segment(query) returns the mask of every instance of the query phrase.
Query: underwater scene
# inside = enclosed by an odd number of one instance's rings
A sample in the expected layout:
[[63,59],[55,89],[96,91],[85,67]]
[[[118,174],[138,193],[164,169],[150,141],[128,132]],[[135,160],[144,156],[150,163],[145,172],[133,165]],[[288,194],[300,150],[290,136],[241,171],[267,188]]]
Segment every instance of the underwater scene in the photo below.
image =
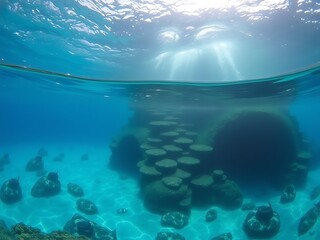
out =
[[66,0],[56,1],[34,0],[1,0],[0,5],[0,240],[212,240],[287,239],[320,240],[320,5],[319,1],[259,0],[216,1],[210,0],[139,0]]

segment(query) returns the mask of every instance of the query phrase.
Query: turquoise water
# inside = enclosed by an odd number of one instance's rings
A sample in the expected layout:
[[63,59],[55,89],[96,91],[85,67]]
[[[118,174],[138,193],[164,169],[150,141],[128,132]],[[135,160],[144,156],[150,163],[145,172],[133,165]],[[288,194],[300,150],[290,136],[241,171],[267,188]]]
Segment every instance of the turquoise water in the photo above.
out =
[[[202,194],[191,182],[201,176],[214,178],[213,170],[220,169],[241,188],[243,203],[253,202],[258,206],[270,204],[280,217],[280,230],[270,239],[320,239],[319,222],[305,234],[298,236],[299,220],[320,198],[310,199],[310,192],[319,185],[320,87],[319,4],[315,1],[301,1],[297,3],[282,1],[244,1],[215,4],[204,1],[194,4],[191,0],[186,2],[110,1],[4,1],[0,3],[0,157],[9,154],[11,163],[1,165],[0,184],[12,178],[19,178],[23,199],[11,204],[0,201],[0,218],[9,228],[21,222],[47,233],[62,229],[76,212],[105,228],[116,230],[118,240],[152,240],[162,231],[176,232],[188,239],[205,240],[230,231],[235,240],[250,239],[242,227],[248,212],[241,209],[241,205],[230,209],[217,200],[207,199],[214,187],[212,183]],[[199,144],[208,145],[214,149],[209,155],[200,157],[200,167],[188,170],[192,178],[183,183],[193,191],[192,204],[186,208],[174,207],[188,215],[189,223],[180,230],[162,225],[160,219],[173,199],[168,198],[158,202],[147,197],[157,195],[158,188],[150,186],[169,174],[164,173],[156,179],[145,179],[140,166],[155,168],[147,149],[161,148],[173,142],[165,138],[160,146],[153,141],[168,129]],[[38,179],[50,172],[57,172],[61,183],[61,192],[54,196],[37,198],[32,196],[31,189]],[[98,214],[88,215],[76,208],[77,198],[68,193],[66,185],[71,182],[80,185],[84,191],[84,197],[98,206]],[[286,204],[279,203],[282,190],[289,184],[294,184],[297,193],[294,201]],[[42,156],[44,168],[37,172],[26,171],[27,162],[42,152],[47,152]],[[173,121],[178,127],[173,129],[164,127],[159,130],[153,125],[154,121]],[[217,210],[218,218],[210,223],[205,221],[206,212],[213,208]],[[291,167],[298,162],[306,172],[295,173]],[[194,156],[188,147],[179,156]],[[129,135],[134,138],[133,142],[119,144]],[[301,162],[301,153],[307,154],[307,162]],[[175,156],[179,169],[185,167]],[[64,157],[60,162],[57,158],[62,153]],[[121,215],[119,209],[126,210]]]

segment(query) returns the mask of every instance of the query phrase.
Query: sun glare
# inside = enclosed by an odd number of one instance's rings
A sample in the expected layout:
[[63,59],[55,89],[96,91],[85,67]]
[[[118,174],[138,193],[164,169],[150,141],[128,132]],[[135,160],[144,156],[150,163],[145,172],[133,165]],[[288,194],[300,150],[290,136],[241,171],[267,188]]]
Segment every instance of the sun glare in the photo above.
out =
[[[202,11],[208,9],[222,9],[236,6],[242,3],[244,1],[238,0],[189,0],[186,0],[182,1],[176,1],[174,5],[175,6],[177,11],[180,12],[195,13],[195,11]],[[166,5],[172,5],[172,1],[170,0],[165,0],[164,3]]]
[[243,78],[240,68],[242,63],[238,62],[239,58],[239,46],[240,42],[247,38],[252,38],[251,34],[244,31],[239,27],[240,23],[232,24],[229,22],[222,24],[222,21],[216,20],[211,18],[214,12],[228,14],[230,9],[244,15],[248,14],[248,18],[253,19],[256,13],[258,19],[263,19],[263,17],[268,17],[265,12],[272,11],[275,9],[286,9],[290,0],[219,0],[178,0],[174,1],[170,0],[162,0],[162,4],[168,6],[175,12],[184,14],[185,19],[203,15],[204,19],[210,18],[208,21],[201,25],[197,24],[193,25],[189,20],[187,26],[170,26],[159,31],[157,40],[161,47],[160,53],[153,57],[155,70],[166,74],[164,78],[173,80],[198,74],[202,72],[201,68],[205,69],[203,75],[206,80],[217,78],[222,81],[235,80],[239,80]]

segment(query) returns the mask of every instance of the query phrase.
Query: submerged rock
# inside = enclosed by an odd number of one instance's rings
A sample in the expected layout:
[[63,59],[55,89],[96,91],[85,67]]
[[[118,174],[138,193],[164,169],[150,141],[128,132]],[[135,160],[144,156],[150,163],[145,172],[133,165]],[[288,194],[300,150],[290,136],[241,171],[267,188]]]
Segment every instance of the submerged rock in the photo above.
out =
[[215,209],[209,209],[211,210],[207,211],[206,216],[205,215],[206,222],[211,222],[215,220],[216,220],[217,216],[217,210]]
[[223,170],[217,169],[213,171],[212,174],[214,182],[218,184],[222,184],[225,183],[226,179],[227,181],[227,176],[225,174]]
[[205,204],[203,205],[211,204],[212,200],[211,188],[213,183],[213,180],[211,176],[209,175],[201,175],[196,178],[191,180],[189,184],[192,191],[192,199],[193,203],[197,205],[200,205]]
[[75,197],[82,197],[84,195],[84,191],[83,190],[79,185],[72,183],[68,183],[67,188],[68,193],[74,196]]
[[320,214],[320,202],[318,202],[315,206],[310,209],[304,214],[300,220],[298,227],[298,234],[301,235],[305,234],[307,232],[314,226],[318,219]]
[[14,236],[20,240],[21,239],[31,240],[35,239],[36,240],[45,239],[45,235],[37,228],[34,228],[21,223],[18,224],[14,225],[11,230]]
[[163,141],[161,139],[157,138],[147,138],[147,144],[154,147],[161,147],[163,145]]
[[157,170],[154,166],[150,166],[142,165],[143,166],[139,167],[139,171],[140,173],[142,178],[149,180],[156,179],[162,176],[162,173]]
[[190,205],[183,201],[190,198],[191,194],[190,190],[186,184],[181,184],[180,179],[176,178],[165,178],[164,181],[160,180],[155,181],[150,183],[143,187],[143,191],[142,191],[144,199],[145,206],[152,211],[159,213],[163,213],[172,211],[183,210],[189,210]]
[[178,165],[181,169],[192,172],[196,170],[200,163],[200,160],[197,158],[192,157],[188,156],[184,156],[177,159]]
[[[64,231],[55,231],[47,235],[47,237],[43,240],[91,240],[91,239],[83,235],[77,236],[72,236],[71,234]],[[36,239],[31,239],[34,240]]]
[[192,139],[184,137],[178,137],[177,139],[173,140],[174,144],[175,144],[179,147],[185,150],[188,150],[190,145],[193,144],[194,141]]
[[183,149],[178,147],[174,145],[165,145],[161,147],[167,152],[168,158],[174,159],[178,158],[181,154],[183,150]]
[[221,234],[215,237],[211,238],[211,240],[232,240],[233,238],[232,239],[232,234],[230,233],[225,233]]
[[177,177],[181,179],[185,182],[187,182],[187,180],[191,178],[191,174],[188,172],[181,169],[177,169],[176,172],[169,176],[173,177]]
[[251,211],[247,216],[243,224],[243,229],[247,235],[248,237],[253,238],[260,239],[271,238],[277,234],[279,232],[280,228],[280,221],[279,214],[273,210],[269,202],[269,206],[262,206],[258,207],[257,211]]
[[211,146],[203,144],[193,144],[189,146],[189,149],[191,153],[191,155],[197,158],[201,159],[202,162],[206,162],[210,160],[210,155],[212,154],[213,148]]
[[291,184],[289,185],[284,189],[280,199],[280,203],[288,203],[294,201],[294,200],[296,196],[296,191],[294,185]]
[[89,215],[93,215],[98,213],[98,209],[96,205],[91,201],[87,199],[81,198],[82,199],[78,199],[76,203],[77,209],[82,212]]
[[35,197],[48,197],[56,195],[60,193],[61,189],[61,184],[58,177],[58,174],[53,172],[51,172],[46,176],[44,176],[39,179],[34,185],[32,188],[31,193],[32,196]]
[[180,212],[168,212],[161,217],[161,225],[167,227],[172,227],[178,229],[180,229],[184,227],[188,224],[188,216]]
[[78,214],[75,214],[65,225],[63,229],[65,231],[74,235],[82,235],[87,237],[92,240],[117,240],[116,231],[103,227],[100,226],[94,222],[91,221]]
[[194,179],[193,178],[190,182],[190,186],[191,184],[192,188],[199,189],[207,189],[211,187],[213,183],[213,180],[211,176],[209,175],[202,175],[198,177]]
[[183,182],[181,178],[175,177],[166,177],[162,178],[162,181],[165,186],[173,190],[176,190],[180,188]]
[[72,236],[70,233],[62,231],[55,231],[51,233],[45,234],[47,233],[42,233],[39,229],[28,226],[22,223],[21,223],[14,225],[11,230],[13,237],[14,238],[3,238],[0,234],[0,239],[3,240],[55,240],[91,240],[93,239],[83,236]]
[[0,197],[3,202],[7,204],[11,204],[20,201],[22,198],[22,193],[19,181],[19,178],[17,179],[12,178],[4,182],[1,188],[0,193]]
[[155,161],[155,166],[158,171],[164,174],[171,174],[175,172],[177,168],[177,162],[175,160],[169,159],[163,159],[156,162]]
[[3,221],[0,221],[0,239],[3,240],[12,240],[14,239],[11,233]]
[[159,232],[157,235],[156,239],[154,240],[185,240],[185,238],[181,235],[179,233],[169,232]]
[[147,149],[145,152],[145,154],[147,158],[150,163],[153,163],[160,160],[165,158],[167,153],[166,151],[160,148],[150,148],[152,149]]
[[230,180],[227,180],[223,183],[214,183],[212,187],[212,191],[213,197],[219,206],[224,207],[222,208],[233,209],[240,208],[242,205],[243,198],[241,190],[235,182]]
[[25,169],[27,171],[40,171],[44,169],[44,166],[43,161],[41,156],[37,156],[33,158],[28,161],[26,166]]

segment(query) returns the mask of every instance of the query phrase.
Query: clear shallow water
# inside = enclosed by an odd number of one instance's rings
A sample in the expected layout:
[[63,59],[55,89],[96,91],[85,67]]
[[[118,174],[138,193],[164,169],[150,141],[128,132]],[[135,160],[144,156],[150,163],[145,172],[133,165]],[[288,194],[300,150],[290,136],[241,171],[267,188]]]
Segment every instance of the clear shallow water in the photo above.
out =
[[[101,225],[116,230],[119,240],[154,239],[158,231],[175,231],[190,239],[205,240],[225,232],[232,232],[234,239],[247,239],[241,227],[247,213],[238,209],[226,210],[215,205],[200,207],[192,207],[188,226],[180,230],[160,226],[160,215],[151,212],[144,206],[138,178],[127,177],[138,168],[127,158],[119,163],[117,171],[110,169],[112,151],[110,147],[125,132],[134,132],[137,126],[146,127],[150,117],[150,110],[162,117],[170,117],[179,113],[183,115],[179,121],[193,123],[202,135],[196,141],[212,144],[207,140],[216,124],[214,119],[229,114],[237,119],[237,111],[265,111],[272,114],[278,111],[288,116],[298,141],[302,140],[309,147],[303,148],[312,154],[305,185],[297,187],[297,196],[294,202],[284,205],[278,202],[282,190],[269,184],[272,174],[265,179],[246,176],[228,172],[240,186],[244,197],[244,202],[253,201],[258,205],[263,205],[270,201],[274,209],[279,212],[281,220],[280,232],[272,239],[320,239],[319,222],[314,226],[310,234],[298,237],[297,230],[299,219],[319,198],[311,202],[309,195],[314,186],[319,185],[320,130],[319,126],[320,115],[319,18],[319,3],[314,1],[232,1],[217,3],[202,1],[195,4],[190,0],[181,2],[113,1],[1,1],[0,6],[0,156],[8,152],[12,160],[0,174],[1,185],[7,179],[19,176],[23,194],[23,200],[11,206],[0,202],[1,217],[9,227],[20,221],[48,232],[59,229],[76,213],[75,200],[66,190],[67,182],[75,182],[84,188],[85,196],[99,206],[99,214],[87,217]],[[30,191],[38,176],[25,171],[25,164],[43,147],[49,152],[44,158],[45,170],[58,171],[63,191],[56,197],[37,199],[32,197]],[[241,153],[236,146],[247,140],[246,136],[267,126],[262,119],[245,124],[227,139],[233,143],[227,149],[235,155]],[[204,216],[211,206],[218,210],[218,219],[212,223],[205,223]],[[239,157],[233,164],[248,173]],[[65,154],[64,162],[56,162],[52,160],[61,153]],[[122,215],[116,214],[118,208],[127,208],[129,213]],[[276,153],[287,147],[280,141],[273,139],[277,143],[282,144]],[[88,154],[89,161],[80,161],[82,154]],[[257,134],[256,142],[265,141],[264,136]],[[239,136],[240,142],[233,142]]]
[[[240,183],[246,201],[254,201],[257,205],[270,201],[281,216],[281,231],[272,239],[297,239],[297,225],[302,214],[310,208],[314,202],[309,200],[309,194],[313,187],[320,182],[318,169],[319,139],[320,131],[318,125],[320,114],[318,109],[319,93],[319,66],[309,68],[303,71],[272,78],[246,82],[222,84],[192,84],[157,82],[158,83],[94,81],[90,79],[79,79],[73,76],[65,76],[12,66],[1,66],[1,88],[0,101],[2,112],[0,123],[1,137],[1,154],[10,153],[11,161],[1,174],[1,181],[19,176],[23,192],[23,200],[13,205],[1,204],[1,217],[9,226],[22,221],[31,226],[37,227],[46,232],[61,229],[77,210],[75,206],[75,199],[66,192],[67,182],[75,182],[83,187],[87,198],[93,200],[99,208],[99,214],[94,216],[85,216],[101,225],[117,230],[118,238],[127,240],[140,239],[152,240],[159,231],[175,231],[190,239],[207,239],[221,233],[232,232],[234,239],[248,239],[240,227],[247,213],[240,210],[224,210],[218,207],[218,220],[209,224],[204,221],[204,216],[209,207],[193,208],[188,226],[180,230],[160,226],[160,215],[152,213],[144,207],[140,194],[138,180],[130,178],[123,179],[117,172],[109,169],[108,164],[111,152],[108,146],[121,130],[126,127],[136,112],[152,109],[163,109],[188,112],[190,119],[197,124],[197,116],[209,116],[211,112],[245,108],[262,109],[266,108],[288,110],[298,123],[300,131],[310,143],[311,151],[314,155],[305,187],[299,188],[294,203],[285,205],[279,203],[280,190],[267,185]],[[59,171],[63,191],[58,196],[47,199],[37,199],[30,196],[30,189],[38,177],[24,170],[26,162],[35,155],[41,147],[45,147],[49,155],[44,158],[46,171]],[[317,225],[313,228],[312,235],[307,234],[298,239],[318,239],[320,233]],[[63,152],[65,156],[64,162],[54,162],[53,158]],[[116,213],[118,208],[129,208],[128,214],[120,215]],[[89,161],[79,161],[84,152],[89,155]]]

